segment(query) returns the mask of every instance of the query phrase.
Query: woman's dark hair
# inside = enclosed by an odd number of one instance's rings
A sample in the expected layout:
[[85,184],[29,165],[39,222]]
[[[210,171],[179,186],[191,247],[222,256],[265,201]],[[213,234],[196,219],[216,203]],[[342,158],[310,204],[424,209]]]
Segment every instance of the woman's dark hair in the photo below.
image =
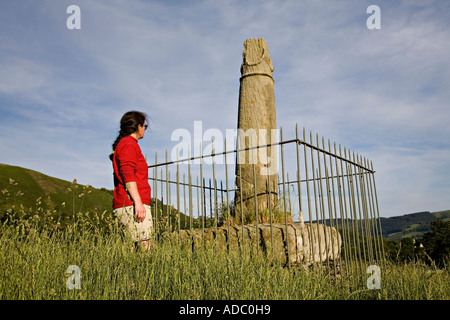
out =
[[148,124],[148,117],[145,113],[137,111],[129,111],[123,115],[120,121],[120,129],[119,134],[116,139],[112,145],[113,152],[111,153],[110,158],[112,160],[114,152],[119,142],[122,138],[127,136],[137,131],[139,125],[143,126],[147,122]]

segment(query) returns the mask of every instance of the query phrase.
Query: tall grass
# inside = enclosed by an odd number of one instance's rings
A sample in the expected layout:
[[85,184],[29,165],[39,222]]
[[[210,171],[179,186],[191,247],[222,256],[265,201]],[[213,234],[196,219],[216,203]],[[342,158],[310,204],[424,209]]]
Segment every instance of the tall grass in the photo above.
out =
[[[296,299],[450,299],[450,277],[447,269],[439,269],[419,264],[401,264],[388,263],[381,275],[381,289],[369,291],[363,282],[354,287],[353,281],[311,269],[307,271],[300,267],[288,268],[268,260],[262,255],[242,255],[237,250],[230,252],[218,250],[213,243],[193,250],[190,246],[173,239],[158,242],[152,251],[132,250],[133,244],[122,237],[120,227],[112,216],[94,217],[82,214],[63,230],[55,228],[39,228],[28,220],[19,220],[14,223],[2,223],[0,229],[0,299],[150,299],[154,300],[185,299],[210,299],[214,300],[251,299],[278,300]],[[81,289],[68,289],[67,282],[70,275],[66,272],[70,265],[77,265],[81,271]]]

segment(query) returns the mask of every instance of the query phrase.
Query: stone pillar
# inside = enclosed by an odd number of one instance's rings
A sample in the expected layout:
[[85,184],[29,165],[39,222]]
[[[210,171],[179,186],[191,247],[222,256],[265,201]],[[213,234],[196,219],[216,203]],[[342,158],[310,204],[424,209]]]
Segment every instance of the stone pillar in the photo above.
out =
[[[259,39],[248,39],[244,42],[243,59],[241,71],[238,114],[238,126],[237,149],[252,147],[269,143],[276,142],[276,115],[274,85],[274,80],[272,76],[273,66],[266,41],[260,37]],[[243,209],[244,223],[255,221],[255,186],[257,195],[258,217],[266,216],[265,221],[268,219],[269,201],[273,210],[278,210],[277,167],[278,169],[277,154],[278,147],[269,147],[250,150],[236,153],[236,180],[237,190],[235,198],[235,217],[239,222],[241,218],[241,200]],[[255,167],[256,179],[256,187],[253,167],[253,163]]]

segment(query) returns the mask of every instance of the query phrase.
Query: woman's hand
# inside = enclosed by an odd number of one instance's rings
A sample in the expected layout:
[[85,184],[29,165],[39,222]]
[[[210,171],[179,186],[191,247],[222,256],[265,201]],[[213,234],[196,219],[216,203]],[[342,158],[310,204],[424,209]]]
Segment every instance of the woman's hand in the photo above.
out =
[[137,184],[136,182],[132,181],[133,182],[129,182],[126,184],[127,190],[131,197],[134,203],[135,217],[137,222],[143,222],[146,216],[146,210],[142,202],[138,191]]
[[137,222],[143,222],[146,216],[146,210],[144,206],[143,206],[141,202],[140,204],[135,204],[134,208],[135,210],[135,217]]

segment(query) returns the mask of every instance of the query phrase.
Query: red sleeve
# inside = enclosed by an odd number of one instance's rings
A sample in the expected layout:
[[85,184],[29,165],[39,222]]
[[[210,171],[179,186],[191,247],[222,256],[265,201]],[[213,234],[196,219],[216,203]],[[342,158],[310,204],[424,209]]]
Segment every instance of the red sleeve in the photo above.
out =
[[130,143],[125,143],[121,145],[119,150],[116,150],[117,154],[116,155],[116,159],[118,164],[119,174],[121,175],[124,184],[129,183],[127,182],[137,181],[136,175],[137,163],[137,159],[138,161],[136,146]]

